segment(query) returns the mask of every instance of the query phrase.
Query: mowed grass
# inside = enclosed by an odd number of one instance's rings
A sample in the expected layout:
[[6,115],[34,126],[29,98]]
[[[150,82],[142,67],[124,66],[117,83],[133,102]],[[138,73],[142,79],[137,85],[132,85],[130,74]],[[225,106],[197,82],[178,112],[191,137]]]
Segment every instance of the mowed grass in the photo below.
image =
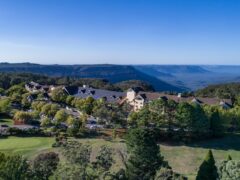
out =
[[47,150],[52,148],[52,145],[54,141],[54,138],[44,137],[10,137],[6,138],[1,138],[0,141],[0,152],[3,152],[9,154],[18,154],[22,155],[26,157],[31,157],[37,154],[42,151]]

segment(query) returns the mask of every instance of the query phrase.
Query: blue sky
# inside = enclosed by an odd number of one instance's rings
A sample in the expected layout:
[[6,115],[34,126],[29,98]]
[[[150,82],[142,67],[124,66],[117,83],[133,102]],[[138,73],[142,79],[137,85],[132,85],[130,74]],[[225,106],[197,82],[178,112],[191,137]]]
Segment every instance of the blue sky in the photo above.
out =
[[0,0],[0,61],[17,62],[29,62],[45,64],[93,64],[97,63],[124,64],[240,64],[240,1],[236,0]]

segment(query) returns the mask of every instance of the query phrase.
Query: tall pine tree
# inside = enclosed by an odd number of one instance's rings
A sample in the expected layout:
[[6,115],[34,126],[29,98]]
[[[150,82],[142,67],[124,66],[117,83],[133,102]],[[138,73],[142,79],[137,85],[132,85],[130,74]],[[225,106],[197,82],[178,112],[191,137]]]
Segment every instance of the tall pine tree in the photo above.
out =
[[129,180],[146,180],[154,177],[156,170],[160,169],[160,168],[163,164],[163,159],[160,154],[159,146],[158,146],[154,137],[154,133],[147,129],[138,128],[140,129],[132,129],[129,133],[127,137],[127,147],[129,155],[129,158],[126,164],[127,175]]
[[197,176],[196,180],[216,180],[218,176],[217,173],[217,169],[215,165],[215,161],[211,150],[209,150],[205,158],[205,159],[200,166]]

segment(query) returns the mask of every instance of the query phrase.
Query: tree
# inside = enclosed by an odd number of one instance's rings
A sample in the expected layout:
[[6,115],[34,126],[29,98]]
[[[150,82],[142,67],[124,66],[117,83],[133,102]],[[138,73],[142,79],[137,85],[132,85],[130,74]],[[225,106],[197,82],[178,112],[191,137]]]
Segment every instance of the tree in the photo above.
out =
[[220,164],[218,169],[219,179],[222,180],[239,180],[240,178],[240,161],[232,160],[227,160],[229,161],[224,161]]
[[129,157],[126,166],[127,175],[130,180],[141,179],[148,179],[153,178],[155,174],[157,169],[161,169],[160,168],[163,164],[163,158],[160,154],[159,146],[158,146],[156,142],[154,133],[147,129],[138,128],[140,129],[132,129],[128,134],[126,139],[128,154],[129,152]]
[[229,154],[227,158],[228,161],[232,160],[232,158]]
[[208,116],[210,123],[210,129],[213,134],[213,136],[218,136],[222,135],[222,134],[224,130],[223,123],[220,117],[219,110],[215,107],[213,107],[205,106],[205,111]]
[[[204,135],[209,133],[210,124],[208,119],[202,107],[203,106],[201,106],[197,104],[195,104],[194,106],[193,104],[194,110],[194,118],[192,122],[192,128],[193,132],[192,136],[199,136],[198,137],[198,138]],[[194,134],[195,132],[195,135]]]
[[59,105],[55,104],[43,104],[45,105],[41,106],[41,113],[42,113],[47,116],[52,117],[54,117],[56,113],[59,109],[60,108]]
[[60,102],[66,102],[67,94],[65,90],[61,88],[58,88],[54,89],[51,93],[51,97],[53,101]]
[[14,115],[13,119],[18,122],[25,124],[31,124],[34,120],[33,114],[29,112],[21,111],[17,111]]
[[196,180],[216,180],[218,178],[217,169],[215,165],[215,161],[211,150],[209,150],[205,158],[205,159],[200,166],[200,168],[199,168]]
[[75,120],[73,116],[69,115],[66,121],[68,125],[69,126],[73,126],[75,121]]
[[112,177],[112,175],[109,171],[114,161],[113,158],[112,148],[106,147],[108,146],[102,145],[104,146],[101,146],[99,151],[96,157],[96,161],[92,163],[91,167],[92,167],[89,172],[89,175],[93,177],[98,177],[100,179],[105,179],[108,175],[108,177]]
[[34,101],[33,103],[32,101],[31,108],[37,111],[41,112],[44,105],[46,105],[46,102],[40,101]]
[[[69,141],[64,147],[62,151],[64,156],[66,157],[67,163],[71,165],[71,166],[76,165],[73,167],[77,167],[79,173],[79,171],[81,172],[81,176],[84,180],[88,175],[87,174],[87,167],[88,167],[90,162],[91,148],[89,145],[84,145],[76,141]],[[80,178],[80,173],[79,176]]]
[[47,127],[51,126],[52,123],[50,118],[46,117],[44,117],[41,121],[41,126],[43,127]]
[[11,102],[9,98],[1,98],[0,101],[0,113],[8,113],[10,110],[11,106]]
[[68,116],[68,115],[64,109],[60,109],[62,110],[57,111],[56,115],[54,117],[55,121],[56,119],[57,124],[62,123],[60,122],[65,122],[67,120]]
[[69,116],[67,120],[68,126],[68,127],[67,131],[68,135],[76,137],[77,136],[81,133],[79,133],[80,131],[80,129],[82,125],[82,121],[81,123],[80,119],[76,119],[71,116]]
[[185,103],[179,103],[177,107],[176,116],[178,123],[183,130],[192,131],[193,129],[194,110],[193,106],[189,104],[184,102]]
[[93,103],[94,105],[94,99],[92,97],[88,97],[85,99],[77,99],[75,103],[75,106],[81,111],[89,115],[91,114],[94,106]]
[[149,103],[149,110],[150,110],[152,115],[150,116],[154,117],[154,122],[152,123],[156,123],[158,127],[167,127],[168,131],[171,132],[175,123],[175,112],[177,105],[177,104],[174,100],[161,99],[162,98],[155,100]]
[[71,105],[72,105],[73,100],[74,102],[75,97],[70,95],[68,95],[66,99],[66,104]]
[[22,95],[22,98],[21,103],[24,108],[29,108],[31,105],[31,103],[29,99],[28,99],[30,95],[31,97],[31,94],[30,93],[26,93]]
[[0,88],[0,96],[1,96],[5,94],[5,90],[2,88]]
[[14,95],[12,94],[17,94],[21,96],[23,94],[27,92],[23,85],[13,85],[15,86],[11,86],[7,91],[7,95],[10,96]]
[[151,112],[147,106],[146,106],[144,107],[140,110],[141,111],[135,113],[135,112],[132,113],[129,118],[130,122],[134,125],[134,123],[138,123],[137,124],[138,127],[143,126],[147,126],[151,123],[149,122],[155,122],[156,119],[154,115],[156,114],[151,113]]
[[112,165],[114,161],[113,160],[112,153],[112,149],[106,146],[101,146],[97,156],[96,159],[95,165],[99,168],[104,169],[102,170],[108,171]]
[[5,154],[1,153],[0,154],[0,179],[13,180],[17,180],[26,179],[27,176],[28,178],[29,167],[26,160],[22,156],[16,155],[6,156]]
[[59,161],[59,155],[54,152],[50,152],[46,153],[40,154],[33,160],[31,169],[32,171],[33,178],[34,178],[38,180],[48,180],[48,179],[54,172],[57,168]]
[[66,180],[86,180],[88,176],[85,174],[83,174],[83,171],[81,167],[75,164],[71,164],[61,163],[57,169],[54,174],[54,179],[59,180],[57,179]]

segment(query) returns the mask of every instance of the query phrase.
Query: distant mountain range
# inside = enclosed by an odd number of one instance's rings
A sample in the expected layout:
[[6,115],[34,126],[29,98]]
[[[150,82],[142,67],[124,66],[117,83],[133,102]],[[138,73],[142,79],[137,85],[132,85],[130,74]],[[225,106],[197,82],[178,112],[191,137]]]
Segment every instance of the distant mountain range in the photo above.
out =
[[214,66],[206,65],[111,65],[107,64],[93,65],[44,65],[28,63],[0,63],[0,72],[27,72],[50,75],[51,76],[68,76],[84,78],[98,78],[105,79],[113,83],[129,80],[139,80],[147,82],[153,86],[157,91],[183,91],[194,90],[208,86],[210,84],[214,84],[230,82],[240,82],[240,66],[224,66],[218,65]]
[[0,72],[28,72],[48,75],[53,76],[68,76],[84,78],[98,78],[105,79],[113,83],[129,80],[139,80],[147,82],[153,86],[155,90],[160,91],[184,91],[185,89],[168,83],[161,80],[155,77],[139,71],[135,67],[127,65],[104,65],[106,64],[98,65],[45,65],[26,63],[0,63]]
[[[176,86],[180,87],[184,87],[187,89],[194,90],[198,89],[203,88],[211,84],[227,83],[232,82],[240,82],[240,66],[216,65],[147,65],[145,66],[141,65],[139,66],[135,66],[135,68],[142,72],[155,77]],[[163,74],[160,73],[165,73]]]

